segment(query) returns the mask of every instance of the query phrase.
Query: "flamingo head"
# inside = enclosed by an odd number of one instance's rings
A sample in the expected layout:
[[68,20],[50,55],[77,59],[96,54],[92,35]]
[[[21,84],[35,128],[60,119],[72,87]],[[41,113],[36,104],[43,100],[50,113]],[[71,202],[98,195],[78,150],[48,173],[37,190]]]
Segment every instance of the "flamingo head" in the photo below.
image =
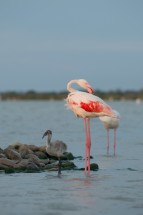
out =
[[79,86],[80,86],[88,91],[88,93],[92,94],[94,91],[94,90],[88,82],[84,79],[79,79],[78,82]]
[[50,130],[46,130],[42,137],[42,139],[46,136],[48,135],[50,138],[52,135],[52,131]]

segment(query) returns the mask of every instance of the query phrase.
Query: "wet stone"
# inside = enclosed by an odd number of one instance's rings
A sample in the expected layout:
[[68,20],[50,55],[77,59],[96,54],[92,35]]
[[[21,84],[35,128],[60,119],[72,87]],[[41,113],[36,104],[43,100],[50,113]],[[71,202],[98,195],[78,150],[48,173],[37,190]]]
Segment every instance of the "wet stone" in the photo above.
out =
[[40,146],[39,149],[39,151],[44,152],[45,154],[46,150],[46,146]]
[[27,145],[29,149],[33,151],[34,152],[39,151],[39,147],[34,145]]
[[92,171],[96,171],[100,169],[99,168],[98,164],[94,163],[92,163],[90,164],[90,168]]
[[41,163],[41,161],[36,155],[32,154],[28,154],[25,158],[26,158],[33,163],[34,163],[38,166],[42,166],[40,165]]
[[0,148],[0,154],[3,154],[4,152],[4,150]]
[[11,144],[10,143],[9,147],[14,149],[16,150],[19,150],[19,147],[24,144],[17,142],[17,143]]
[[[90,166],[90,170],[93,171],[98,171],[99,169],[99,168],[98,164],[94,163],[91,163]],[[80,168],[76,170],[80,170],[84,171],[84,168]]]
[[28,148],[28,146],[24,144],[25,145],[21,145],[18,150],[18,151],[23,159],[24,158],[26,158],[24,157],[28,154],[33,154],[33,151],[32,150]]
[[0,164],[3,165],[11,167],[15,167],[14,166],[17,161],[15,161],[5,158],[0,158]]
[[70,152],[65,152],[64,155],[63,160],[74,160],[74,157],[72,153]]
[[0,158],[6,158],[5,154],[1,153],[0,154]]
[[73,162],[69,161],[64,161],[63,160],[62,165],[63,170],[72,170],[76,168],[76,166]]
[[5,149],[4,152],[5,155],[8,159],[13,160],[21,160],[21,156],[20,153],[19,153],[13,149],[9,147]]
[[39,159],[47,159],[48,156],[46,155],[48,154],[41,151],[37,151],[34,153],[37,157],[38,156]]
[[[38,172],[47,170],[50,171],[58,171],[59,163],[58,159],[56,157],[52,157],[47,154],[46,150],[46,146],[41,146],[39,147],[31,144],[31,145],[24,144],[17,142],[19,143],[12,144],[10,145],[5,149],[4,150],[0,148],[0,171],[4,171],[5,173],[24,172]],[[76,159],[71,152],[66,152],[62,158],[61,171],[66,170],[84,170],[84,168],[78,169],[72,160]],[[93,163],[92,165],[91,163],[91,170],[93,171],[97,171],[98,169],[98,165]],[[79,157],[75,157],[81,159],[83,157],[80,156]]]

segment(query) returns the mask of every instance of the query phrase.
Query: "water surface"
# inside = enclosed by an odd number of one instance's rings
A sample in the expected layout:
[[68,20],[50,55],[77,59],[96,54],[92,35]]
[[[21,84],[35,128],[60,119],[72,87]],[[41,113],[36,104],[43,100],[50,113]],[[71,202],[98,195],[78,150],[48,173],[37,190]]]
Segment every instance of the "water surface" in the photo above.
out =
[[[138,105],[134,102],[120,101],[122,102],[112,102],[108,103],[114,108],[120,112],[121,116],[120,126],[117,131],[117,152],[115,158],[113,155],[113,131],[110,132],[110,155],[106,156],[106,132],[103,126],[98,119],[91,120],[91,129],[92,143],[91,154],[93,157],[92,161],[98,163],[100,169],[96,172],[91,172],[90,176],[86,177],[82,171],[63,171],[61,177],[58,177],[56,172],[28,173],[4,174],[0,173],[0,202],[1,214],[9,215],[24,215],[29,214],[46,215],[60,215],[64,214],[91,215],[99,214],[108,215],[119,215],[123,214],[138,215],[143,215],[143,158],[142,153],[143,149],[143,122],[142,118],[143,114],[143,103]],[[68,149],[76,156],[84,156],[85,139],[83,123],[82,119],[78,119],[69,111],[64,107],[64,101],[4,101],[0,103],[0,147],[5,148],[10,144],[17,142],[29,144],[34,144],[40,146],[45,144],[42,135],[47,128],[53,130],[53,139],[60,139],[67,143]],[[83,159],[78,159],[73,162],[79,167],[83,167]]]

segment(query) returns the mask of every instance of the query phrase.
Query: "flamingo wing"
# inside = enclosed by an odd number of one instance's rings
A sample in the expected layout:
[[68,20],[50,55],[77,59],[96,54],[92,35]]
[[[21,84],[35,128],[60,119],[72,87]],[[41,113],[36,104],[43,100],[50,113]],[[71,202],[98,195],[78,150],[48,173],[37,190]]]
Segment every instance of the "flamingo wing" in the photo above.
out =
[[67,102],[70,109],[74,111],[75,114],[80,116],[80,111],[82,112],[81,115],[82,118],[84,112],[84,117],[93,117],[106,115],[113,116],[113,112],[111,107],[104,102],[103,100],[96,96],[88,93],[82,92],[72,92],[74,93],[70,93],[67,99]]

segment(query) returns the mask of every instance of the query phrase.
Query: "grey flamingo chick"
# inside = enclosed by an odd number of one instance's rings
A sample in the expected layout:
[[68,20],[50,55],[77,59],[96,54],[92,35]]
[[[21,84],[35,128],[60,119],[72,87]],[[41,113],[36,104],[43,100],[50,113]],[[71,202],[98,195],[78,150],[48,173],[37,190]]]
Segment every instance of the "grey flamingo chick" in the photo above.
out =
[[51,142],[52,135],[52,131],[50,130],[46,130],[45,133],[44,133],[42,138],[45,138],[43,137],[47,136],[47,141],[46,152],[51,156],[57,157],[59,161],[58,170],[58,175],[62,174],[61,173],[61,166],[62,162],[61,160],[64,155],[64,154],[67,150],[67,146],[63,141],[59,140],[57,140],[53,142]]

